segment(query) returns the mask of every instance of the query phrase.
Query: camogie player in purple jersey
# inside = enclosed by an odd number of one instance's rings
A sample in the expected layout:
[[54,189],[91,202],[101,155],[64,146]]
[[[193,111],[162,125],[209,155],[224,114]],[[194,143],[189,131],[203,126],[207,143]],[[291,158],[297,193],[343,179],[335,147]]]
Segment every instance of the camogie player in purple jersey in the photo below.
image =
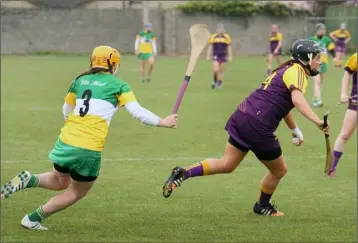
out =
[[211,55],[213,58],[213,80],[212,89],[216,88],[214,87],[220,88],[222,84],[224,75],[224,67],[227,60],[232,61],[232,55],[231,40],[230,36],[226,33],[222,24],[218,24],[217,28],[217,32],[210,37],[209,41],[210,47],[209,45],[207,56],[207,60],[211,60]]
[[297,146],[303,143],[303,136],[296,124],[291,111],[294,107],[321,130],[328,133],[330,126],[324,127],[324,122],[313,112],[304,96],[309,76],[316,76],[319,72],[321,48],[317,42],[303,39],[294,42],[292,46],[292,58],[273,71],[271,75],[262,83],[261,87],[255,90],[245,99],[239,105],[237,109],[228,120],[225,128],[229,135],[223,157],[219,159],[207,159],[186,168],[175,167],[163,187],[163,197],[169,197],[175,188],[182,184],[184,180],[195,177],[224,173],[231,173],[241,162],[251,150],[262,163],[267,167],[268,171],[262,180],[259,200],[254,204],[253,211],[257,214],[267,216],[284,216],[282,212],[278,211],[276,207],[270,203],[271,197],[279,183],[281,178],[287,173],[287,166],[281,150],[279,141],[274,133],[282,118],[299,142]]
[[271,73],[273,57],[275,56],[278,66],[281,64],[280,58],[282,50],[281,49],[282,45],[283,37],[282,33],[279,32],[279,28],[277,24],[273,24],[272,26],[271,33],[269,37],[269,48],[267,68],[267,72],[266,73],[268,77]]
[[[329,176],[333,177],[335,173],[339,160],[342,156],[345,145],[348,141],[352,135],[356,128],[357,124],[357,52],[351,56],[346,63],[345,68],[345,72],[342,80],[341,97],[341,103],[348,103],[348,108],[345,115],[342,128],[340,133],[335,143],[333,152],[334,158],[334,162],[331,169],[328,174]],[[351,78],[353,82],[350,97],[348,95],[348,85]]]
[[346,24],[345,23],[341,23],[340,28],[330,33],[330,37],[334,40],[336,45],[335,49],[336,53],[336,59],[335,66],[337,67],[341,67],[342,65],[342,61],[344,57],[346,50],[347,45],[350,40],[351,40],[351,36],[349,32],[346,28]]

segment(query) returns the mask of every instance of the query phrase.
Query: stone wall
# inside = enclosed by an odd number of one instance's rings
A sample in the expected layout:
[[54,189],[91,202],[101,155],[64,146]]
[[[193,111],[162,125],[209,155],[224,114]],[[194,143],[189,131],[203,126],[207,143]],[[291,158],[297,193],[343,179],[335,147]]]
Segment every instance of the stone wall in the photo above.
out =
[[[1,53],[65,52],[69,53],[90,52],[95,45],[105,44],[113,46],[124,53],[133,52],[135,36],[142,27],[142,11],[137,9],[75,9],[71,10],[39,9],[24,9],[2,8],[1,12],[2,30]],[[213,33],[218,22],[222,22],[233,41],[233,50],[234,54],[253,55],[266,53],[270,26],[274,23],[279,25],[284,36],[284,49],[288,49],[294,39],[304,37],[304,28],[306,21],[297,17],[285,18],[279,18],[257,17],[245,19],[237,18],[222,18],[212,15],[186,15],[174,10],[163,10],[151,9],[150,18],[153,25],[153,29],[157,36],[157,45],[159,50],[169,55],[178,54],[187,54],[190,49],[190,39],[188,29],[192,24],[201,23],[207,24]]]

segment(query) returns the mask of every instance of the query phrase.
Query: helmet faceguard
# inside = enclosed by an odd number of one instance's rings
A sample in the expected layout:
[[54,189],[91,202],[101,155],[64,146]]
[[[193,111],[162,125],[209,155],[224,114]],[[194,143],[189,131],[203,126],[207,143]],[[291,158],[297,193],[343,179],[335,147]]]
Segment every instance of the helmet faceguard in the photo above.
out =
[[309,72],[310,76],[315,76],[319,74],[319,70],[311,68],[311,64],[313,59],[315,59],[317,55],[322,54],[323,50],[319,45],[317,42],[311,40],[303,39],[299,39],[294,42],[291,49],[292,54],[292,58],[299,61],[300,62],[306,67]]

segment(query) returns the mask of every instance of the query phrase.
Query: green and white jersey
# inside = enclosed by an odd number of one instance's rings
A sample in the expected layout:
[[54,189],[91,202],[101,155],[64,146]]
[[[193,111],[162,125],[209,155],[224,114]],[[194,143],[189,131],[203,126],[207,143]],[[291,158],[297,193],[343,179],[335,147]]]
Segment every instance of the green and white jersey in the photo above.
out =
[[84,75],[73,82],[65,98],[66,103],[76,106],[65,122],[65,126],[61,129],[60,140],[66,144],[95,151],[102,151],[107,135],[110,122],[119,105],[123,106],[128,103],[136,100],[136,99],[129,85],[112,74],[106,73],[96,73],[98,74]]
[[308,38],[314,41],[318,43],[319,43],[320,47],[324,50],[324,52],[321,56],[321,61],[324,63],[328,63],[328,52],[327,50],[331,51],[335,47],[331,39],[327,36],[323,36],[322,38],[318,38],[317,36],[312,36]]
[[153,45],[156,39],[154,32],[150,31],[151,32],[143,31],[136,36],[139,46],[139,52],[143,54],[150,54],[156,51],[155,49],[156,49]]

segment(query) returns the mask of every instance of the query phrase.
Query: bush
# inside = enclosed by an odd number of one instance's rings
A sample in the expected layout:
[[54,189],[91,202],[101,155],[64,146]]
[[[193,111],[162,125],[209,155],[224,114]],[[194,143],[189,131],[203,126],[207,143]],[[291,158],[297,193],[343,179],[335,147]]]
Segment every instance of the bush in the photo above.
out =
[[261,15],[279,17],[285,17],[297,15],[310,15],[309,11],[302,9],[296,7],[292,4],[287,5],[279,2],[271,2],[259,3],[252,1],[188,1],[186,4],[180,5],[177,8],[183,12],[188,14],[203,13],[207,13],[216,14],[222,16],[227,16],[248,17],[252,16]]

